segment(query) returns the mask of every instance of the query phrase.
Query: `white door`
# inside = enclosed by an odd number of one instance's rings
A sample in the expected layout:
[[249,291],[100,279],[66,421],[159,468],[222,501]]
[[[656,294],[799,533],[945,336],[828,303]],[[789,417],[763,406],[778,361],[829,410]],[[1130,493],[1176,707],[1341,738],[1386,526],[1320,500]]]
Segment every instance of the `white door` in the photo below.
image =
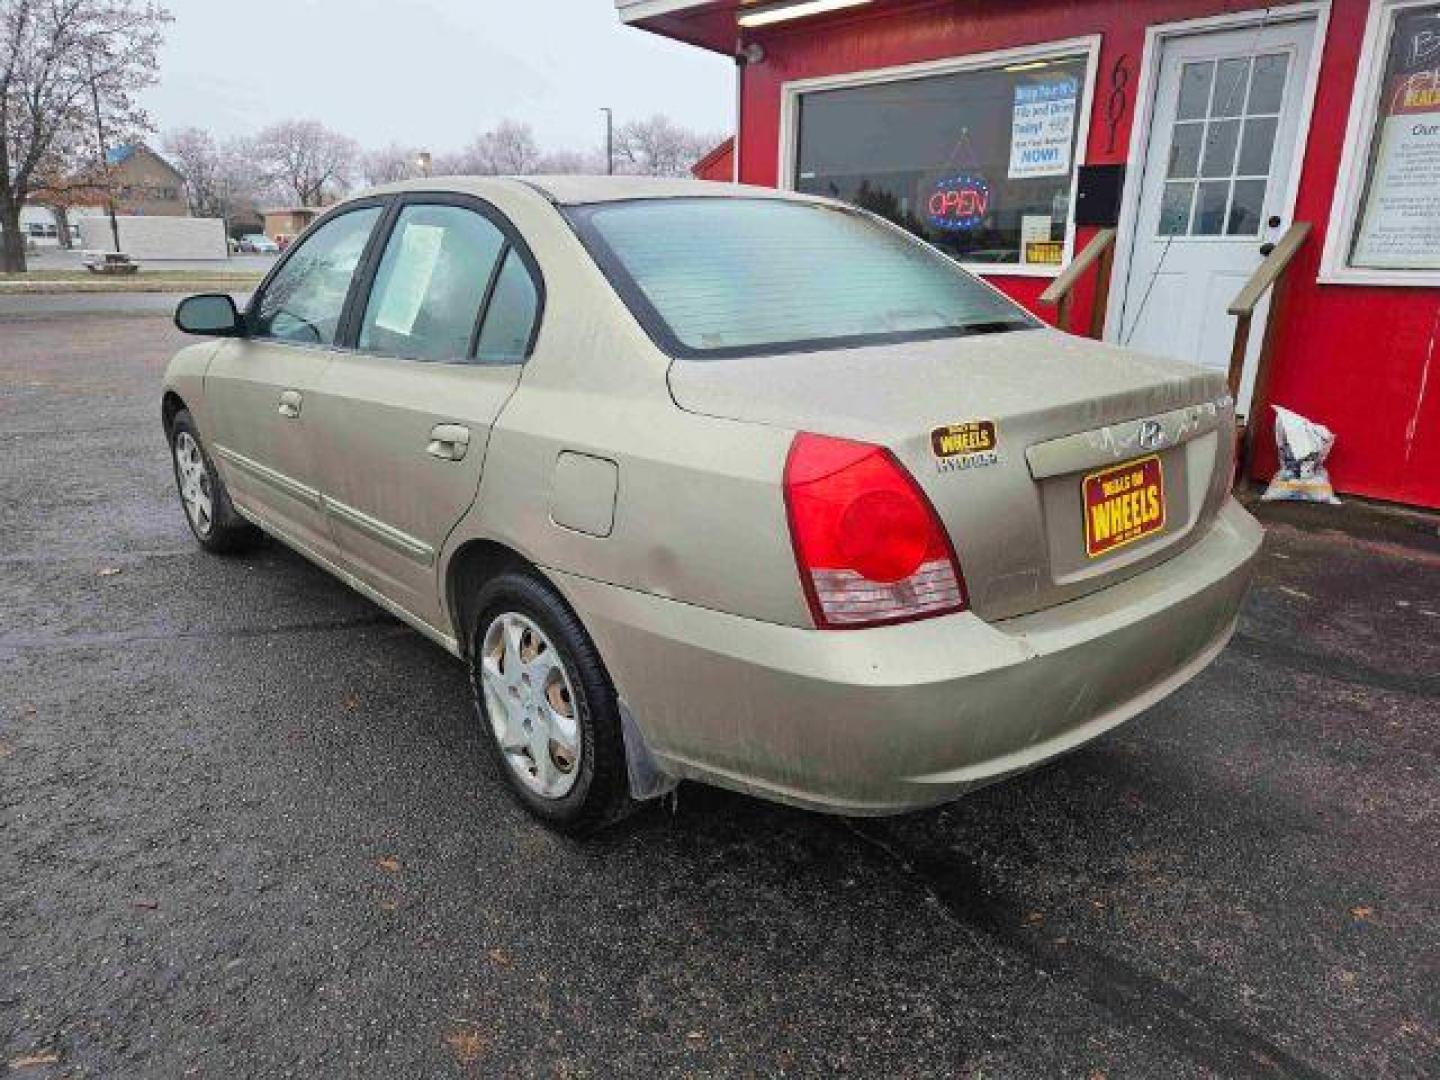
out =
[[[1262,260],[1261,245],[1278,239],[1290,222],[1289,185],[1316,25],[1307,20],[1182,36],[1164,41],[1140,183],[1140,200],[1128,270],[1123,272],[1119,341],[1138,349],[1228,371],[1235,321],[1226,308]],[[1238,405],[1242,413],[1247,410],[1267,310],[1256,310]]]

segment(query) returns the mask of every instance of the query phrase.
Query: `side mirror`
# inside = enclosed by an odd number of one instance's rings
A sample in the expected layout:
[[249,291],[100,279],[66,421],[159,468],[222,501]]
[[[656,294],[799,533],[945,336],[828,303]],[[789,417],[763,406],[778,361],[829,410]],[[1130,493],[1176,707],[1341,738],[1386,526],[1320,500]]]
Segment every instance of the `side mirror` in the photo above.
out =
[[210,336],[234,337],[243,335],[242,321],[231,295],[221,293],[190,296],[180,302],[175,311],[174,322],[177,328],[186,333]]

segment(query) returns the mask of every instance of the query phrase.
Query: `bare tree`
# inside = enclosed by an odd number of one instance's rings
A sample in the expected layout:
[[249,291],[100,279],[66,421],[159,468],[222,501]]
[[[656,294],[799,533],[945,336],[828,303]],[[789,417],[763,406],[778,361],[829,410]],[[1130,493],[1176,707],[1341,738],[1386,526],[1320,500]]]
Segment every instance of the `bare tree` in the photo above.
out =
[[648,119],[628,122],[616,132],[615,141],[617,171],[634,174],[664,176],[687,176],[691,166],[720,141],[719,137],[698,134],[682,127],[666,116],[657,114]]
[[251,145],[257,163],[266,180],[298,201],[299,206],[321,206],[327,196],[340,194],[347,190],[354,175],[360,152],[358,145],[353,139],[330,130],[314,120],[289,120],[274,124],[261,131]]
[[562,150],[544,153],[537,162],[534,171],[539,174],[552,175],[602,173],[606,170],[602,152],[586,152]]
[[522,175],[536,173],[542,154],[530,125],[510,120],[503,120],[494,128],[478,136],[459,154],[442,159],[443,172],[475,175]]
[[249,142],[238,138],[219,144],[208,131],[191,127],[168,132],[164,140],[164,147],[171,161],[183,176],[190,210],[194,216],[222,218],[229,232],[231,219],[238,214],[253,211],[262,193],[264,182],[258,170]]
[[158,49],[169,14],[150,0],[0,0],[0,235],[0,270],[24,271],[25,249],[19,226],[20,209],[43,176],[56,183],[68,164],[72,148],[88,144],[102,160],[106,139],[121,139],[149,128],[148,119],[134,98],[137,92],[155,81]]
[[416,177],[419,172],[418,160],[419,151],[393,143],[386,147],[365,152],[360,160],[360,171],[365,183],[372,186],[392,183]]

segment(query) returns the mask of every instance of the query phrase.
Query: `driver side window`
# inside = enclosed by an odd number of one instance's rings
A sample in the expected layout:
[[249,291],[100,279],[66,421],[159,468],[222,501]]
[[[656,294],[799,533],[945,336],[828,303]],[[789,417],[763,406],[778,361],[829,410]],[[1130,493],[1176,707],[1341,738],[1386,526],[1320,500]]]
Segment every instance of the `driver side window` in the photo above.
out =
[[348,290],[370,235],[383,210],[378,207],[368,207],[340,214],[310,234],[286,261],[260,297],[252,320],[251,336],[308,344],[329,345],[335,342]]

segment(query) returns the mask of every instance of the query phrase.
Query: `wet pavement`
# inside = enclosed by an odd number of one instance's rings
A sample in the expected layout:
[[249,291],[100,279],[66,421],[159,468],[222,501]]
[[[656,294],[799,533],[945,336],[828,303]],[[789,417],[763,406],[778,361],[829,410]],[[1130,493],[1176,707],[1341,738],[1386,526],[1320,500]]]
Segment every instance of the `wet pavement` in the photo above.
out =
[[552,837],[517,810],[485,766],[462,667],[418,636],[278,544],[230,561],[200,553],[181,520],[158,420],[158,378],[180,338],[162,312],[0,314],[0,1073],[26,1077],[855,1075],[1009,1077],[1420,1077],[1440,1069],[1440,543],[1431,524],[1304,507],[1271,512],[1262,571],[1233,646],[1191,685],[1141,718],[1056,764],[938,811],[876,822],[825,818],[695,786],[584,845]]

